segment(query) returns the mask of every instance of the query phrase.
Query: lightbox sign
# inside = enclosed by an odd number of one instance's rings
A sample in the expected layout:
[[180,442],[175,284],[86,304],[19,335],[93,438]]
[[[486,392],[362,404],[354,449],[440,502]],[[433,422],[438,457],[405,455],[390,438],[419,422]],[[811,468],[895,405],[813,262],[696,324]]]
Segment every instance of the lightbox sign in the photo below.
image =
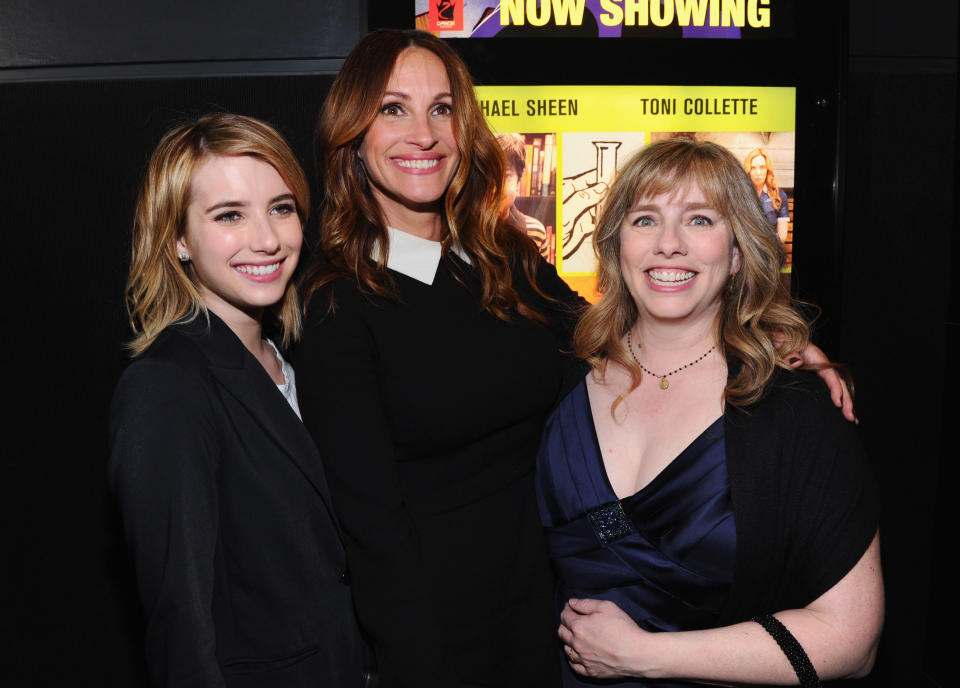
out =
[[538,35],[561,37],[567,35],[591,35],[602,38],[632,37],[683,38],[787,38],[793,35],[794,0],[501,0],[415,0],[416,27],[446,38],[483,38]]

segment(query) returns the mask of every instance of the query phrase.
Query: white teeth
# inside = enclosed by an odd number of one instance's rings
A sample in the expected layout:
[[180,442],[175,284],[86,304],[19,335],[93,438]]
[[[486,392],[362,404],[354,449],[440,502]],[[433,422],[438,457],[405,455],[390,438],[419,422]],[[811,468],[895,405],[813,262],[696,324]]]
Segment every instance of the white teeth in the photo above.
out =
[[648,274],[654,283],[660,283],[676,285],[688,282],[694,277],[696,273],[691,271],[677,271],[649,270]]
[[434,159],[416,159],[412,160],[400,159],[396,159],[397,164],[402,167],[416,169],[427,169],[435,167],[441,162],[439,158]]
[[246,265],[241,265],[235,266],[235,269],[241,272],[254,275],[266,275],[274,272],[279,269],[280,263],[279,262],[271,264],[258,266]]

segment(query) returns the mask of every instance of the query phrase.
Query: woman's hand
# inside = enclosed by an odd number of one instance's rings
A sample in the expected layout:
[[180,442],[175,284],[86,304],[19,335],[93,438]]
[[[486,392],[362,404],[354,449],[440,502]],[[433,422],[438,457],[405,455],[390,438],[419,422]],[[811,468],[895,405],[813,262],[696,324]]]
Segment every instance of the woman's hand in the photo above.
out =
[[[841,409],[844,416],[850,422],[858,423],[854,410],[852,396],[845,381],[833,368],[823,368],[816,371],[829,389],[831,399],[835,405]],[[789,362],[793,367],[814,366],[830,363],[829,359],[821,349],[810,342],[796,357],[791,358]]]
[[564,645],[564,649],[571,667],[580,675],[601,678],[648,675],[642,657],[654,635],[643,630],[613,602],[590,599],[569,599],[563,610],[558,634]]

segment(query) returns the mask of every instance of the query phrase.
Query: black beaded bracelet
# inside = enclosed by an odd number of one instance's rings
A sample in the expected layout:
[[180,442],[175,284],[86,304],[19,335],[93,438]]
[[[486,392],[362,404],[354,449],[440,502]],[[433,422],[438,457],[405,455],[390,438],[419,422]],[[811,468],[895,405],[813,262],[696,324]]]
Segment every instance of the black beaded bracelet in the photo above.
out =
[[772,636],[788,659],[799,680],[799,685],[804,688],[823,688],[819,678],[803,647],[790,632],[777,618],[770,614],[755,615],[751,620],[758,623]]

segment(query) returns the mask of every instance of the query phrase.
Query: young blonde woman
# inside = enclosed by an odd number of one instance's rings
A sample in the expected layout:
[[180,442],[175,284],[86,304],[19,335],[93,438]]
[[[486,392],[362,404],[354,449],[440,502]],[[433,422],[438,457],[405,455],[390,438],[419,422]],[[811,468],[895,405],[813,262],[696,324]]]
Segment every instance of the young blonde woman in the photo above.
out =
[[[129,346],[135,358],[118,383],[111,412],[109,475],[135,561],[139,591],[147,618],[146,653],[152,683],[157,686],[361,686],[361,643],[346,582],[345,559],[319,455],[300,419],[293,371],[277,350],[297,337],[300,328],[299,301],[291,282],[297,263],[309,204],[308,184],[291,150],[277,132],[258,119],[213,113],[167,132],[152,155],[139,197],[133,231],[133,251],[126,296],[134,338]],[[281,341],[265,339],[264,324],[275,324]]]

